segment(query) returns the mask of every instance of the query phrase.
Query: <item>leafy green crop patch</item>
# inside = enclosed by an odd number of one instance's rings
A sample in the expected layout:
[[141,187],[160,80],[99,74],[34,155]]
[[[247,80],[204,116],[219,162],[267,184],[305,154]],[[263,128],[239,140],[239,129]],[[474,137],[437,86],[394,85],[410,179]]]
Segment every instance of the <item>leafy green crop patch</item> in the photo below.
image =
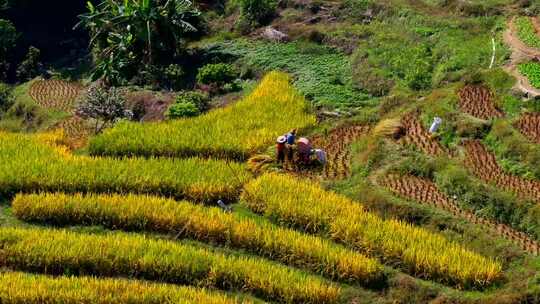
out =
[[240,58],[239,64],[262,71],[276,70],[283,70],[292,74],[295,78],[294,85],[309,99],[317,106],[322,106],[328,108],[337,108],[358,107],[374,103],[370,96],[354,87],[352,80],[352,72],[349,58],[344,54],[331,48],[308,42],[295,42],[284,44],[242,40],[233,40],[235,41],[223,42],[212,46],[225,53],[229,53]]
[[521,41],[525,43],[528,46],[536,48],[540,48],[540,38],[537,34],[534,27],[533,23],[529,17],[520,17],[515,19],[515,23],[518,35]]
[[540,88],[540,63],[536,62],[529,62],[527,63],[523,63],[518,66],[519,72],[528,78],[528,79],[532,86],[536,88]]

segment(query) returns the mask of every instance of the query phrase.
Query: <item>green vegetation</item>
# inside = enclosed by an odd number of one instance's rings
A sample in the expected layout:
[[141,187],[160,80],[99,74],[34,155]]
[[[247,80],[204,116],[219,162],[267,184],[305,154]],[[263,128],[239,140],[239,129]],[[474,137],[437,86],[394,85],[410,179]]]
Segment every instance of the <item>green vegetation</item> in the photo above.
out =
[[536,32],[531,20],[529,17],[519,17],[515,19],[515,24],[519,38],[529,47],[540,48],[540,38]]
[[331,48],[307,42],[295,42],[284,44],[241,40],[220,43],[211,47],[218,47],[220,51],[234,55],[241,59],[239,64],[262,71],[268,71],[278,69],[292,73],[295,78],[294,84],[307,99],[312,100],[315,105],[330,108],[353,108],[373,104],[369,96],[355,89],[352,83],[352,73],[349,60],[344,54]]
[[221,63],[216,64],[209,64],[199,69],[197,76],[197,81],[201,84],[214,84],[218,86],[222,86],[230,82],[236,78],[236,74],[232,66],[227,64]]
[[520,73],[526,76],[533,87],[538,88],[540,89],[540,63],[536,62],[530,62],[526,63],[523,63],[518,66]]
[[150,239],[145,237],[121,234],[93,235],[69,232],[65,230],[22,229],[18,228],[0,228],[0,265],[22,270],[32,270],[52,274],[62,274],[68,272],[83,275],[87,273],[104,276],[115,274],[144,279],[219,288],[248,291],[262,298],[301,303],[335,303],[341,292],[340,288],[315,276],[309,276],[295,270],[260,259],[240,256],[227,255],[191,245],[176,242]]
[[159,156],[169,156],[182,157],[195,155],[237,159],[246,159],[249,155],[267,147],[274,142],[276,137],[294,128],[302,128],[307,127],[315,123],[313,115],[307,113],[307,106],[304,100],[289,83],[288,75],[274,72],[267,75],[251,94],[232,106],[222,109],[218,109],[193,119],[183,119],[161,123],[148,124],[128,123],[120,123],[91,140],[89,149],[93,155],[103,155],[121,156],[130,155]]

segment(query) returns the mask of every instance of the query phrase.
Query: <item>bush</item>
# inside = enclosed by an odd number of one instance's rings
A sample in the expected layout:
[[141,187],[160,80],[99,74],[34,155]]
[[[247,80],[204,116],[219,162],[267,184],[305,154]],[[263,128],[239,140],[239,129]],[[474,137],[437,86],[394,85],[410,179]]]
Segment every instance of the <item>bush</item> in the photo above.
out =
[[9,58],[10,54],[12,54],[17,42],[19,35],[16,30],[12,23],[8,20],[0,19],[0,80],[7,80],[7,73],[10,67]]
[[184,69],[180,65],[176,64],[171,64],[165,68],[163,73],[165,76],[165,82],[168,83],[169,88],[173,90],[178,90],[183,86],[184,80],[183,78],[185,75]]
[[239,0],[242,17],[252,22],[259,24],[265,24],[269,22],[274,17],[277,7],[277,2],[274,0]]
[[41,71],[42,67],[40,61],[41,51],[35,47],[31,46],[28,51],[27,55],[23,61],[19,66],[16,72],[17,77],[20,81],[24,81],[29,80],[39,75]]
[[185,91],[187,92],[182,92],[177,95],[176,98],[175,102],[178,103],[189,103],[193,104],[197,107],[200,112],[206,111],[208,109],[209,103],[208,105],[209,100],[208,95],[203,92],[197,91]]
[[188,284],[201,287],[213,287],[228,290],[241,290],[269,300],[276,300],[288,303],[336,303],[341,295],[341,288],[317,276],[309,275],[297,270],[259,258],[223,254],[211,249],[174,241],[158,240],[143,236],[130,235],[122,233],[114,233],[102,235],[95,235],[59,230],[8,228],[0,228],[0,267],[8,267],[23,270],[39,271],[55,275],[68,273],[77,274],[91,273],[97,276],[109,276],[113,275],[180,284]]
[[197,76],[197,80],[199,84],[213,85],[211,84],[217,85],[221,87],[225,84],[230,82],[236,78],[236,73],[231,65],[222,63],[216,64],[209,64],[199,69]]
[[11,92],[11,88],[8,84],[0,83],[0,112],[4,112],[5,111],[10,107],[12,103]]
[[169,119],[174,119],[190,117],[199,116],[200,112],[196,105],[190,102],[176,102],[169,107],[166,113],[166,117]]
[[131,118],[132,114],[131,111],[126,110],[126,100],[122,91],[117,88],[108,88],[98,85],[93,85],[87,90],[86,94],[76,111],[78,115],[84,118],[91,118],[96,120],[96,133],[100,132],[104,127],[124,118]]

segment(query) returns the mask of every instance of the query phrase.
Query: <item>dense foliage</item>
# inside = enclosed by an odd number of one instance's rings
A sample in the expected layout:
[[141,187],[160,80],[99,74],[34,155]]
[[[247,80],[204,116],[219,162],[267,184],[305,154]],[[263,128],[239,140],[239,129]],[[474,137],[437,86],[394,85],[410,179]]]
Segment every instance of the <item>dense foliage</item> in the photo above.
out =
[[143,279],[201,286],[247,291],[262,298],[278,300],[293,303],[335,303],[342,290],[335,285],[318,277],[307,275],[296,270],[258,258],[222,254],[209,249],[174,241],[156,240],[146,237],[116,233],[103,235],[95,235],[76,233],[65,230],[55,230],[8,228],[0,228],[0,266],[9,267],[22,270],[31,270],[43,272],[47,274],[63,274],[68,271],[75,274],[84,274],[89,273],[102,276],[127,276]]
[[267,75],[252,93],[240,101],[229,107],[215,110],[201,116],[191,119],[183,119],[167,122],[148,124],[141,124],[126,122],[120,123],[91,140],[89,149],[92,154],[120,156],[125,155],[163,156],[173,156],[180,157],[196,155],[201,155],[225,158],[244,159],[249,155],[272,144],[278,136],[294,128],[302,128],[315,124],[315,117],[307,112],[307,105],[304,99],[289,83],[289,77],[283,73],[274,72]]
[[77,110],[77,114],[84,118],[96,120],[95,129],[96,134],[99,132],[105,127],[121,119],[127,118],[128,119],[132,117],[132,113],[126,109],[126,100],[124,94],[121,89],[115,88],[109,88],[99,85],[92,85],[86,92],[86,94],[78,106]]
[[220,86],[230,82],[236,78],[236,74],[232,66],[227,64],[221,63],[216,64],[209,64],[199,69],[197,76],[197,81],[201,84],[214,84]]
[[[95,54],[95,66],[94,79],[102,77],[111,84],[119,84],[131,79],[140,71],[156,65],[168,66],[183,53],[183,49],[188,33],[197,30],[192,23],[195,22],[199,13],[189,0],[157,0],[153,1],[147,0],[119,1],[105,0],[95,7],[90,1],[88,5],[88,13],[81,16],[81,25],[91,32],[91,46]],[[176,72],[174,77],[178,76]]]
[[0,302],[5,303],[35,304],[52,303],[87,303],[100,304],[117,303],[121,304],[136,303],[146,304],[155,303],[175,303],[196,304],[200,303],[217,304],[231,304],[240,302],[231,297],[203,289],[198,289],[190,287],[181,287],[170,285],[133,281],[122,279],[100,279],[89,277],[55,277],[14,272],[0,272]]
[[500,278],[502,267],[499,263],[470,251],[456,243],[450,242],[441,236],[397,220],[383,220],[374,214],[365,210],[363,206],[344,197],[324,190],[319,186],[308,182],[278,174],[267,174],[251,182],[246,186],[242,196],[242,202],[255,212],[263,214],[282,223],[301,228],[311,232],[326,232],[334,239],[359,249],[377,253],[389,261],[399,260],[413,273],[432,278],[438,278],[444,281],[468,287],[488,285]]

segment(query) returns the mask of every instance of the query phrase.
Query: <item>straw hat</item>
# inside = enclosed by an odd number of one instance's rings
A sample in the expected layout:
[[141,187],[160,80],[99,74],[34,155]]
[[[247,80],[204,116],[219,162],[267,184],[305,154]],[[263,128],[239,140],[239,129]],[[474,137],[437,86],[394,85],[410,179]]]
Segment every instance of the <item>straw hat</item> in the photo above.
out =
[[279,136],[277,139],[277,143],[280,143],[281,144],[286,142],[287,140],[285,136]]

